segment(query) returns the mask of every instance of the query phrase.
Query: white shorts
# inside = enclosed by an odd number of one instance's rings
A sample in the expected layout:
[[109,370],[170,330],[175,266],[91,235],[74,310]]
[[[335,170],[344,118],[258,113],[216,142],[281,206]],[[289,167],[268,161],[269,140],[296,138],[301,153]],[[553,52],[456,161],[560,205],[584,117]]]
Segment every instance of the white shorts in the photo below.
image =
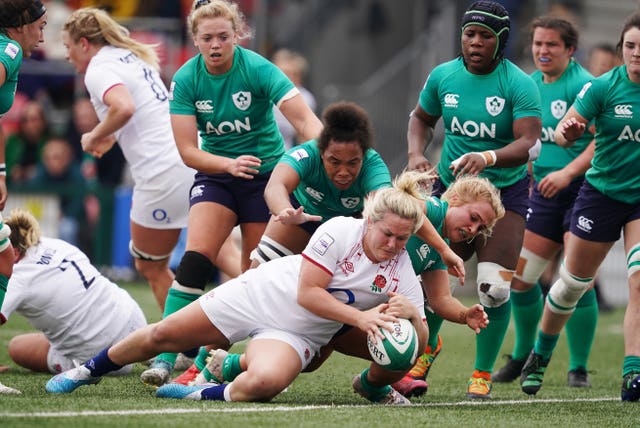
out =
[[247,338],[256,339],[274,339],[289,344],[298,354],[301,360],[302,370],[306,367],[323,344],[289,331],[273,326],[267,326],[261,310],[252,304],[252,299],[247,298],[248,288],[242,280],[236,278],[208,292],[199,299],[200,305],[212,324],[221,331],[231,344],[241,341]]
[[[47,365],[50,372],[56,374],[66,371],[75,367],[77,363],[82,364],[100,352],[105,348],[114,344],[125,338],[131,333],[147,325],[147,321],[140,307],[136,306],[131,314],[129,321],[122,330],[110,340],[106,340],[89,343],[85,347],[78,349],[72,354],[64,354],[53,346],[50,347],[47,356]],[[131,372],[134,364],[129,364],[116,371],[110,373],[110,375],[125,375]],[[107,335],[102,335],[99,337],[104,337]]]
[[134,223],[152,229],[181,229],[186,227],[188,223],[189,201],[190,190],[194,180],[193,170],[188,168],[176,168],[169,172],[155,177],[152,182],[141,185],[136,184],[133,190],[132,203],[130,217]]

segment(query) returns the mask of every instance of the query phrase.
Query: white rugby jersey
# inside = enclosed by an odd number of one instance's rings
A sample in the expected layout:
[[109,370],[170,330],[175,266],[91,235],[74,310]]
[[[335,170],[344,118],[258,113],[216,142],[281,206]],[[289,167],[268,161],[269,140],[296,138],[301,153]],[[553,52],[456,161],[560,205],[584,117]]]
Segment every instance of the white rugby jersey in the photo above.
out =
[[[302,258],[307,259],[332,275],[328,290],[335,298],[360,310],[366,310],[388,301],[387,291],[392,291],[406,296],[418,309],[424,320],[423,292],[414,272],[407,252],[403,249],[397,256],[386,262],[374,263],[365,255],[362,242],[366,227],[366,220],[349,217],[334,217],[319,227],[302,254],[283,257],[260,265],[255,269],[251,269],[221,287],[239,287],[238,293],[245,293],[247,301],[246,310],[252,311],[248,318],[258,319],[261,327],[270,327],[307,337],[317,343],[327,343],[343,324],[320,317],[308,311],[297,303],[298,280]],[[214,297],[218,288],[205,295],[201,299]]]
[[170,170],[177,168],[188,168],[181,159],[174,140],[170,121],[168,91],[157,71],[128,50],[111,46],[104,46],[91,60],[86,71],[84,81],[99,119],[104,120],[109,108],[104,102],[104,94],[115,85],[124,84],[131,94],[135,105],[135,112],[129,121],[115,133],[124,155],[130,166],[136,186],[144,188],[154,188],[148,185],[154,176],[165,173],[175,174]]
[[74,246],[62,240],[43,237],[40,243],[27,251],[24,258],[14,265],[13,272],[9,282],[6,296],[0,312],[0,322],[4,323],[14,311],[23,315],[35,329],[42,331],[54,347],[64,354],[72,353],[94,341],[104,341],[116,337],[129,324],[131,312],[137,308],[137,304],[129,294],[103,276],[90,262],[87,256]]

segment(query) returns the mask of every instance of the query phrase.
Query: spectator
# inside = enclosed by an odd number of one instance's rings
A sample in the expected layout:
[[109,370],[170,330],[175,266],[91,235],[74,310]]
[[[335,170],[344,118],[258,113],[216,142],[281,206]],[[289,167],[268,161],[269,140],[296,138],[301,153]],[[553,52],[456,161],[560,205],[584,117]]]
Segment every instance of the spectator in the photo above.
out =
[[72,119],[69,125],[67,133],[67,138],[73,148],[75,155],[78,160],[82,160],[83,175],[88,179],[96,179],[101,185],[109,187],[115,187],[121,184],[123,179],[123,173],[126,166],[126,160],[119,145],[115,144],[111,149],[100,157],[96,158],[82,151],[81,139],[82,135],[89,132],[99,123],[99,119],[89,98],[85,96],[76,99],[73,104],[72,109]]
[[598,77],[615,67],[621,65],[621,60],[614,46],[607,43],[600,43],[602,44],[595,45],[589,52],[587,64],[587,68],[594,77]]
[[86,182],[80,170],[80,164],[74,158],[72,148],[66,139],[55,137],[46,142],[43,149],[41,161],[37,166],[34,176],[26,184],[30,187],[38,189],[49,189],[59,194],[61,215],[58,234],[59,238],[73,245],[78,246],[79,240],[79,231],[86,218],[84,205]]
[[24,184],[34,176],[37,164],[41,159],[42,148],[49,137],[49,125],[42,104],[37,101],[30,101],[24,108],[21,116],[19,130],[16,134],[8,136],[6,143],[6,158],[8,178],[12,184]]
[[[304,85],[304,80],[308,71],[308,64],[306,59],[299,53],[285,49],[280,49],[273,54],[272,62],[281,69],[297,88],[312,111],[316,110],[317,104],[314,96]],[[298,144],[302,143],[295,129],[278,108],[274,106],[274,113],[277,124],[284,141],[287,150]]]

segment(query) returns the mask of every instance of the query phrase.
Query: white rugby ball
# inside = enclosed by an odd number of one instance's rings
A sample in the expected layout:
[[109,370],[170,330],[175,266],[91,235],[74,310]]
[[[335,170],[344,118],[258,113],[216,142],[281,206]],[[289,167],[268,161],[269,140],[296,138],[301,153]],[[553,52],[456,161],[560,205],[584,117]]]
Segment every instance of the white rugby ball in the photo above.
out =
[[384,337],[384,339],[377,338],[376,343],[374,343],[369,336],[367,341],[370,354],[374,362],[384,368],[391,370],[407,370],[415,364],[416,359],[419,354],[417,333],[411,321],[399,318],[397,322],[391,323],[392,331],[382,328],[380,330]]

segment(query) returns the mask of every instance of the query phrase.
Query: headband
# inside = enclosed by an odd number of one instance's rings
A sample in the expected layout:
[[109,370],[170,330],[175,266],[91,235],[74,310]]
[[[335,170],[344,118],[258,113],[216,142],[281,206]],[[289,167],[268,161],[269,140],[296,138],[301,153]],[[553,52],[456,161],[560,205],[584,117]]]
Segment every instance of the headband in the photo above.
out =
[[19,12],[5,11],[12,16],[0,15],[0,27],[7,28],[16,28],[33,23],[40,18],[46,13],[46,8],[40,0],[33,0],[26,8]]
[[477,25],[485,28],[492,32],[496,37],[498,42],[494,54],[494,59],[501,57],[506,46],[510,28],[510,22],[508,13],[504,7],[498,3],[490,1],[478,1],[469,6],[462,19],[462,30],[471,25]]

